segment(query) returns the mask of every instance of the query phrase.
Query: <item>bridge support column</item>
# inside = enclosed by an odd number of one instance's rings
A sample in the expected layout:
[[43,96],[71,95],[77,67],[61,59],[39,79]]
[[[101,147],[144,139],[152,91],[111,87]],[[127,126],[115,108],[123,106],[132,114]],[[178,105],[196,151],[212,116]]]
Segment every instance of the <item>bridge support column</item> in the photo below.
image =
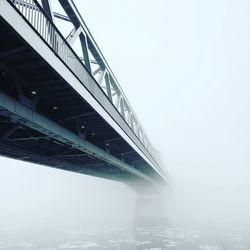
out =
[[165,225],[167,221],[166,216],[164,200],[160,195],[158,196],[144,196],[144,195],[138,197],[135,202],[135,217],[134,221],[136,226],[142,226],[161,225]]

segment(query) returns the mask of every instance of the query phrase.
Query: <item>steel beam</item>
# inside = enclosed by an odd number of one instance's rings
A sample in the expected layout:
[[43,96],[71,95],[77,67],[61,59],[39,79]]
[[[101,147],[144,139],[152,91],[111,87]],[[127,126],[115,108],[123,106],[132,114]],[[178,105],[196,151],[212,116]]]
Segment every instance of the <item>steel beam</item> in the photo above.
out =
[[90,59],[89,56],[88,47],[85,35],[82,32],[79,36],[80,40],[83,53],[84,58],[84,62],[86,67],[90,73],[91,74],[92,74],[91,69]]
[[54,17],[57,18],[58,18],[65,21],[71,22],[70,18],[69,17],[56,12],[53,12]]
[[50,0],[41,0],[43,8],[45,12],[52,22],[54,23],[54,17],[51,6]]
[[106,73],[105,78],[106,87],[107,91],[107,94],[111,102],[112,102],[112,96],[111,89],[110,78],[108,73]]
[[93,144],[81,138],[72,132],[60,126],[54,122],[23,105],[18,102],[12,98],[0,92],[0,107],[11,113],[11,120],[23,125],[49,136],[51,138],[71,147],[79,150],[87,154],[103,161],[110,165],[115,166],[123,171],[130,173],[154,185],[157,187],[156,183],[149,177],[137,170],[110,154],[99,148]]
[[14,133],[18,128],[19,126],[19,124],[15,124],[9,131],[0,138],[0,144],[4,142],[4,141],[8,139],[8,137]]

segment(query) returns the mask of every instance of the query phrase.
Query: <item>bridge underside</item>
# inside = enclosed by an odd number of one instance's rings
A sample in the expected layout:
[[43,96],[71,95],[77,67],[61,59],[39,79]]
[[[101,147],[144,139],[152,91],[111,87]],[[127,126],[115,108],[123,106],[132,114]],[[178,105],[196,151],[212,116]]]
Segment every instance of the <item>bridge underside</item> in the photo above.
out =
[[26,43],[4,20],[0,18],[0,126],[0,154],[12,158],[32,162],[65,170],[111,179],[128,183],[132,188],[136,182],[146,186],[153,185],[150,180],[160,183],[165,181],[160,176],[93,108],[54,70],[49,66],[47,62]]

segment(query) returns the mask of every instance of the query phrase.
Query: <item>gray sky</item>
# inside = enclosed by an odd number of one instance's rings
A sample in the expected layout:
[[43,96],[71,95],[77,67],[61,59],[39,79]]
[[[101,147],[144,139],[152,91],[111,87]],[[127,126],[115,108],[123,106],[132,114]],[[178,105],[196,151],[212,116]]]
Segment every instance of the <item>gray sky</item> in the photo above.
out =
[[[229,217],[238,213],[249,215],[250,204],[247,197],[250,186],[250,132],[249,94],[250,38],[250,2],[246,0],[214,0],[208,1],[192,0],[188,1],[184,0],[171,1],[167,0],[136,0],[105,0],[74,0],[94,37],[115,74],[153,143],[161,152],[167,169],[178,198],[172,200],[180,207],[189,206],[191,210],[200,209],[213,216],[225,213]],[[89,189],[93,189],[98,201],[101,196],[99,190],[106,190],[107,198],[114,191],[118,197],[120,192],[124,192],[129,202],[130,191],[121,185],[90,177],[78,176],[68,173],[34,166],[24,167],[24,164],[1,159],[0,178],[0,194],[3,198],[5,187],[11,192],[17,184],[23,190],[24,194],[28,193],[30,188],[36,190],[34,200],[38,200],[36,192],[41,192],[46,197],[47,187],[53,187],[55,196],[62,189],[72,193],[76,188],[79,196],[83,195],[88,202]],[[8,200],[7,204],[11,205],[13,201]],[[179,214],[183,214],[182,208]]]

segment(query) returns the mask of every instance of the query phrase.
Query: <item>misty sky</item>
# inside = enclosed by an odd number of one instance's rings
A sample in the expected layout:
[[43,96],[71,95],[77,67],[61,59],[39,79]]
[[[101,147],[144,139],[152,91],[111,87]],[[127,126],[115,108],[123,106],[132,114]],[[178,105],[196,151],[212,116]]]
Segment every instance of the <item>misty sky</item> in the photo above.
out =
[[[138,0],[105,0],[74,0],[90,30],[110,65],[154,145],[161,151],[176,197],[172,197],[170,207],[178,203],[179,214],[187,215],[187,211],[203,211],[202,216],[217,218],[216,216],[236,217],[240,214],[246,217],[250,208],[248,193],[250,186],[250,111],[249,86],[250,76],[249,72],[250,60],[250,2],[246,0],[213,0],[209,1],[193,0],[179,0],[175,1],[163,0],[148,1]],[[125,186],[103,180],[31,165],[26,168],[26,163],[14,162],[1,158],[0,177],[0,197],[5,205],[0,209],[10,216],[9,207],[20,206],[25,199],[27,205],[32,200],[31,208],[38,208],[38,203],[48,212],[50,202],[58,199],[63,205],[70,203],[79,207],[91,215],[92,207],[97,215],[101,197],[106,197],[110,201],[109,205],[102,204],[106,210],[113,211],[112,197],[120,197],[120,203],[126,209],[133,210],[128,203],[134,199],[134,195]],[[79,198],[85,199],[86,203],[82,203]],[[75,207],[68,205],[74,212]],[[28,208],[23,204],[23,211]],[[16,207],[11,212],[16,213]]]
[[101,1],[95,0],[90,2],[85,0],[79,7],[94,36],[111,66],[154,144],[160,149],[173,185],[179,192],[184,207],[191,204],[191,209],[207,210],[218,215],[225,214],[229,217],[239,214],[249,215],[250,207],[248,196],[250,185],[250,132],[250,116],[249,112],[250,104],[249,94],[250,90],[249,80],[250,52],[250,19],[249,15],[250,5],[249,1],[218,0],[206,1],[195,0],[189,1],[184,0],[174,1],[161,0],[153,1]]

